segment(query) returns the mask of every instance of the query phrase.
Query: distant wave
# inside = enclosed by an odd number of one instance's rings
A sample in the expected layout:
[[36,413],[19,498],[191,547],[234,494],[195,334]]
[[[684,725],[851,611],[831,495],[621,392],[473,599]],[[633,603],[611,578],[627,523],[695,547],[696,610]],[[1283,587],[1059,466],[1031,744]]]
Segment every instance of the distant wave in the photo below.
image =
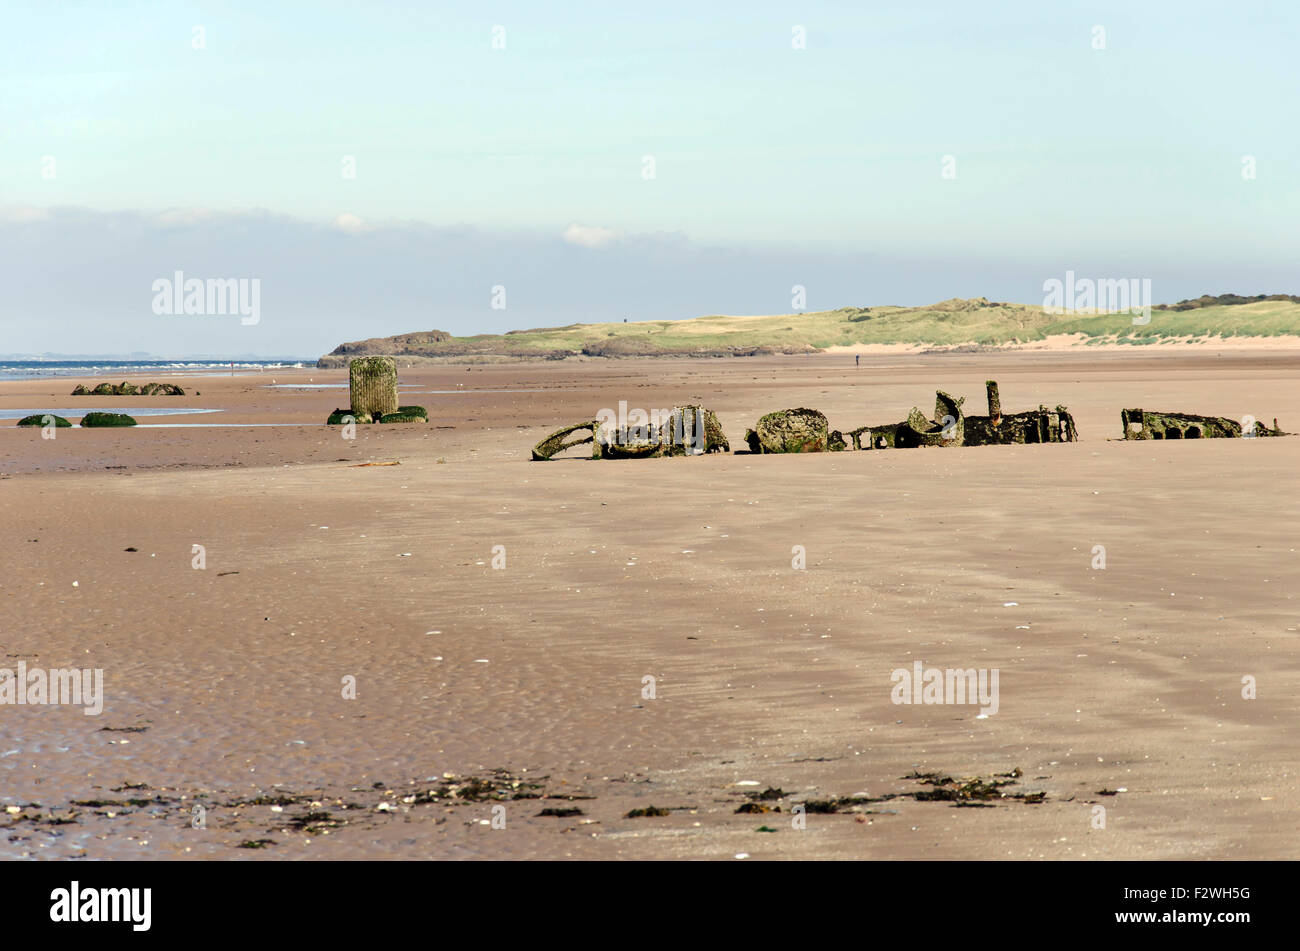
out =
[[93,360],[0,360],[0,379],[28,379],[54,377],[118,375],[162,371],[207,372],[303,368],[309,364],[314,367],[316,361],[182,361],[160,360],[149,361]]

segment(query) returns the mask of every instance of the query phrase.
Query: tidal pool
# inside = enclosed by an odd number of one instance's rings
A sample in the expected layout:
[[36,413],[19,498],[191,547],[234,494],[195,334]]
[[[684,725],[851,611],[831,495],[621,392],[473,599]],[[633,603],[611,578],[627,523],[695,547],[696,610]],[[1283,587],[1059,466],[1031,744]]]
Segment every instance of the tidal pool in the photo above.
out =
[[179,415],[222,412],[218,409],[161,407],[120,407],[114,403],[95,407],[53,408],[44,407],[29,409],[0,409],[0,419],[20,419],[30,415],[51,414],[70,419],[80,418],[91,412],[107,412],[125,414],[134,417]]

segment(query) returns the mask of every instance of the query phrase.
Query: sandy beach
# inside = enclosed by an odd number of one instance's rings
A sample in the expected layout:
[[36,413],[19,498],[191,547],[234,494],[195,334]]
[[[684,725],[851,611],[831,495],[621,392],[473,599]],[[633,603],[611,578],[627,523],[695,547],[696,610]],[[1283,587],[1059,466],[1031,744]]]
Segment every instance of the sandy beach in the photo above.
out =
[[[1299,439],[1119,442],[1121,407],[1258,418],[1300,432],[1300,349],[1124,347],[972,354],[863,353],[724,360],[625,360],[402,368],[402,401],[428,407],[428,425],[358,426],[353,440],[322,421],[348,399],[343,369],[180,377],[186,397],[70,397],[76,378],[0,381],[0,412],[176,407],[215,412],[143,417],[136,429],[57,429],[54,439],[0,420],[0,507],[7,532],[1,666],[103,669],[104,712],[36,704],[0,708],[0,855],[7,857],[382,858],[1295,859],[1300,679],[1296,604]],[[967,412],[983,412],[984,380],[997,378],[1007,411],[1067,404],[1081,434],[1076,444],[614,461],[529,461],[532,445],[558,427],[612,408],[702,403],[718,413],[734,451],[763,412],[814,406],[841,431],[931,408],[936,387],[967,397]],[[894,704],[891,671],[926,666],[999,670],[1000,706]],[[1010,797],[976,804],[924,799],[929,776],[1005,781]]]

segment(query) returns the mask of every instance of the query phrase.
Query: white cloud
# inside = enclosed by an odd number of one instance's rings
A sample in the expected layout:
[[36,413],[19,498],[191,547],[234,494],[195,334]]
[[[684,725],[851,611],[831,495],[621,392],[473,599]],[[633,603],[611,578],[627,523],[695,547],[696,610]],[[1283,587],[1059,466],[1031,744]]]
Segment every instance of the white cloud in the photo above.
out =
[[211,220],[215,216],[209,209],[198,207],[168,209],[154,216],[155,223],[164,226],[192,225]]
[[340,213],[333,221],[333,227],[341,231],[353,234],[361,233],[370,230],[370,226],[366,224],[364,220],[354,214],[348,213]]
[[571,244],[589,248],[603,248],[621,237],[618,231],[598,226],[587,226],[574,223],[569,225],[564,231],[562,236],[564,241]]
[[51,216],[48,210],[29,206],[11,206],[0,208],[0,219],[8,222],[21,223],[44,221],[48,220]]

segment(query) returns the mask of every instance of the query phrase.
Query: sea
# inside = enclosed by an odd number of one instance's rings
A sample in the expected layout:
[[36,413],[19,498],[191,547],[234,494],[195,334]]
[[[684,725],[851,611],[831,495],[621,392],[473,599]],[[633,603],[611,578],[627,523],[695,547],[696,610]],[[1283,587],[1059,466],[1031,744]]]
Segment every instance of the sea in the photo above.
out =
[[253,373],[270,370],[315,367],[316,359],[290,360],[246,360],[224,361],[198,360],[97,360],[89,359],[49,360],[7,360],[0,357],[0,380],[92,376],[120,377],[125,378],[146,373],[164,374],[169,373]]

